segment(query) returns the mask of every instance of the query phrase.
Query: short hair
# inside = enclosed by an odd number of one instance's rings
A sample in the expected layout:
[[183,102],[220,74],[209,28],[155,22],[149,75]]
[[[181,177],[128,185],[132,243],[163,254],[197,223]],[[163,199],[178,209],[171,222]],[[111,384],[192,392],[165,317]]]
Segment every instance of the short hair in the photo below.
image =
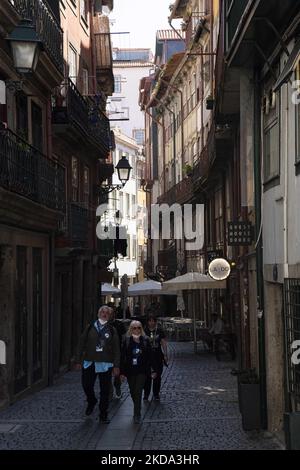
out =
[[151,319],[155,321],[156,322],[157,322],[157,318],[156,315],[152,314],[149,314],[147,317],[147,322],[151,320]]
[[103,310],[107,310],[109,311],[109,315],[113,314],[112,313],[112,308],[107,305],[103,305],[99,308],[98,312],[98,316],[100,315]]

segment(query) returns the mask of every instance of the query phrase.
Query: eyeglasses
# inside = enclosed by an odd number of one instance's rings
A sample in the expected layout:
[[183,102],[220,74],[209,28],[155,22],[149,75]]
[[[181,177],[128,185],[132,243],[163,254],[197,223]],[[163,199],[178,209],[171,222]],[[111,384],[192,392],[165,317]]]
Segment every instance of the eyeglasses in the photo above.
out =
[[132,327],[132,329],[141,329],[141,327]]

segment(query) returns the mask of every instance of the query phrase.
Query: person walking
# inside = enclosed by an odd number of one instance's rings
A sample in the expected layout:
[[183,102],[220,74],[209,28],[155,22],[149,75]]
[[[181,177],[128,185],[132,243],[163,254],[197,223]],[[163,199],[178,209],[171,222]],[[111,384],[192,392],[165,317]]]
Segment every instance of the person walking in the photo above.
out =
[[136,424],[140,423],[141,417],[141,407],[143,387],[147,376],[151,374],[153,378],[157,377],[155,371],[151,363],[151,350],[149,338],[145,336],[145,334],[141,322],[135,320],[130,323],[128,331],[123,340],[121,351],[121,357],[120,374],[121,380],[127,379],[134,408],[134,421]]
[[147,376],[144,388],[144,399],[146,402],[149,398],[150,393],[152,387],[154,400],[160,401],[161,376],[162,376],[164,362],[167,366],[168,362],[167,342],[165,333],[164,333],[163,329],[159,328],[157,324],[157,320],[156,315],[150,314],[147,319],[147,325],[145,328],[145,334],[149,337],[150,341],[151,349],[151,362],[155,365],[155,369],[157,374],[154,379],[149,375]]
[[120,354],[119,337],[114,327],[109,324],[111,309],[107,306],[102,306],[98,311],[98,319],[88,325],[81,336],[79,343],[77,357],[77,369],[82,368],[82,386],[86,396],[88,404],[85,413],[88,417],[92,413],[97,402],[94,389],[95,383],[98,375],[100,387],[99,416],[99,421],[105,423],[109,423],[108,414],[109,396],[112,374],[118,377],[120,370]]
[[[115,329],[118,335],[119,341],[120,351],[121,349],[122,339],[126,332],[126,328],[123,322],[120,320],[116,318],[116,309],[114,305],[112,304],[108,304],[111,309],[110,321],[110,325],[112,325]],[[116,376],[116,374],[113,379],[113,386],[115,390],[115,395],[117,399],[120,399],[122,395],[121,390],[121,382],[120,375]],[[113,397],[113,387],[110,394],[112,399]]]

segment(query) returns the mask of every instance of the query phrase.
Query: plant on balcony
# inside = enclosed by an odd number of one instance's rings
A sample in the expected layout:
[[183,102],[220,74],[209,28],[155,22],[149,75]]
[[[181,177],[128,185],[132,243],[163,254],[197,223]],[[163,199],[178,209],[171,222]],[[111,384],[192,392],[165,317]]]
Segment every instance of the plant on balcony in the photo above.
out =
[[191,165],[186,163],[183,167],[183,172],[184,176],[187,176],[188,177],[192,175],[193,171],[193,169]]

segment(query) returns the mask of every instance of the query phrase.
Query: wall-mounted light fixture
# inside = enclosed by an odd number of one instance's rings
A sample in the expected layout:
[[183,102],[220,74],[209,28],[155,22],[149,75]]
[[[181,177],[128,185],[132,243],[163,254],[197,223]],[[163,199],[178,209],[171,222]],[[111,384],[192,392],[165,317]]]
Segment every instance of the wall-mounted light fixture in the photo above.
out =
[[121,181],[121,184],[117,184],[101,185],[100,189],[102,193],[106,194],[111,192],[114,190],[118,190],[122,189],[129,180],[132,168],[129,163],[127,158],[126,155],[122,155],[122,157],[116,166],[117,171],[119,180]]
[[13,81],[8,79],[7,84],[8,88],[16,90],[22,89],[22,87],[24,80],[24,76],[34,72],[37,66],[38,60],[43,47],[31,20],[29,19],[22,19],[21,21],[8,36],[7,39],[11,47],[14,66],[17,72],[20,76],[20,80]]

